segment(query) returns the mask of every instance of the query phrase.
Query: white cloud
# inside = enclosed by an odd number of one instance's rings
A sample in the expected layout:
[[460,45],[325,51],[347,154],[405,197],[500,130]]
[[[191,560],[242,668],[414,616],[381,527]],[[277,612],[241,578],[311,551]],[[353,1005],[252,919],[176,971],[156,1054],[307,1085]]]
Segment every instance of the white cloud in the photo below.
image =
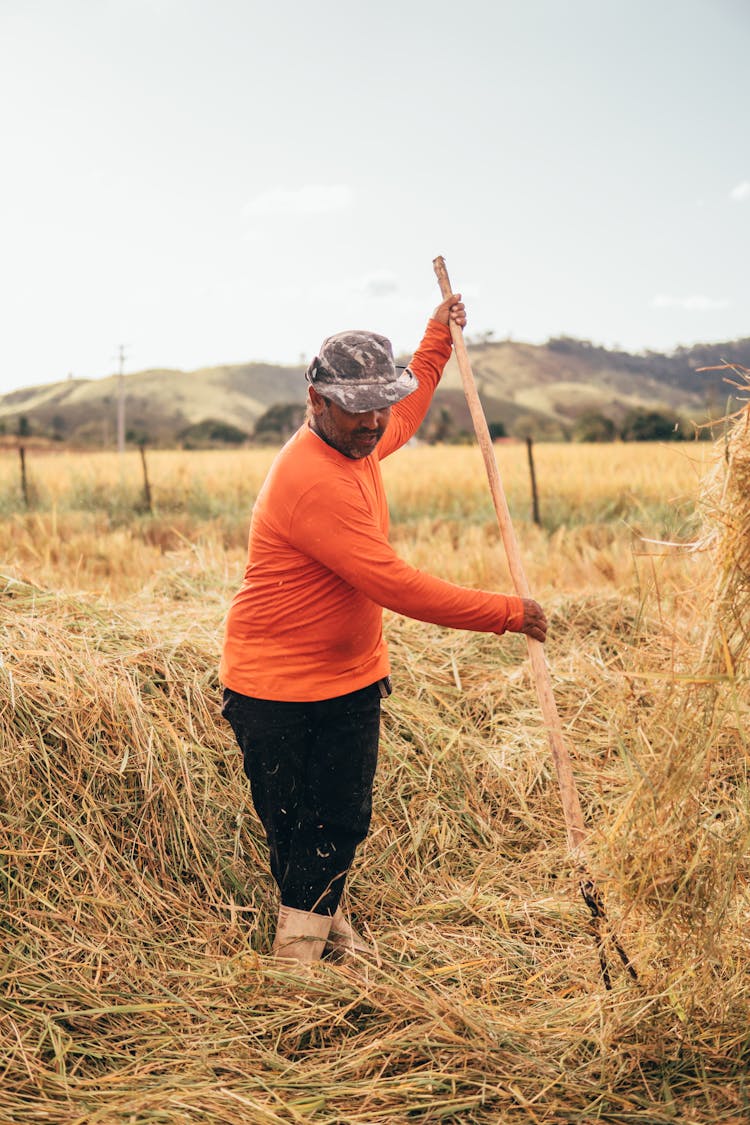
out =
[[381,298],[390,296],[398,292],[399,286],[396,276],[386,271],[382,271],[366,275],[354,284],[354,290],[369,298]]
[[707,311],[725,308],[729,306],[729,301],[725,299],[717,299],[698,294],[685,297],[677,297],[665,294],[657,294],[650,303],[653,308],[677,308],[692,311]]
[[750,199],[750,181],[746,180],[736,185],[730,192],[729,195],[732,200],[740,202],[745,200]]
[[335,212],[349,208],[352,203],[352,191],[347,185],[339,184],[329,185],[311,184],[295,189],[275,189],[260,194],[247,202],[243,208],[243,218],[248,219],[296,215],[311,215]]
[[342,278],[335,281],[317,281],[311,286],[310,293],[313,298],[328,301],[340,301],[363,298],[369,300],[390,297],[399,291],[399,283],[395,275],[386,270],[374,272],[357,277]]

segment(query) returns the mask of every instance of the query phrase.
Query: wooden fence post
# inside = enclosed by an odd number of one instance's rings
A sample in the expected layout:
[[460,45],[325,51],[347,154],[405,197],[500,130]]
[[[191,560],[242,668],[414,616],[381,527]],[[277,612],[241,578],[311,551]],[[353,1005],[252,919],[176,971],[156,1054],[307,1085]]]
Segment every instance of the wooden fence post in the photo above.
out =
[[146,508],[149,514],[153,514],[152,500],[145,452],[145,442],[141,442],[139,446],[142,465],[144,486],[144,499]]
[[25,450],[24,445],[19,445],[20,470],[21,482],[21,490],[25,507],[29,509],[29,497],[27,475],[26,471]]
[[533,521],[537,526],[541,526],[536,478],[533,454],[533,440],[531,436],[527,436],[526,441],[531,483]]

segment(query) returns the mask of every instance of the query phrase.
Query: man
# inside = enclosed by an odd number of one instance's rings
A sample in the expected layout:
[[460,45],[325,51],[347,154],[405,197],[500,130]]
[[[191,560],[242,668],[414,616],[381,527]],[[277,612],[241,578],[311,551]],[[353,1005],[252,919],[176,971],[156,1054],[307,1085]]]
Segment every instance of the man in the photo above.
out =
[[422,422],[451,351],[450,320],[463,327],[467,316],[459,293],[438,305],[408,369],[396,370],[390,341],[371,332],[343,332],[326,339],[305,373],[309,386],[308,420],[277,455],[253,508],[245,579],[229,610],[220,673],[225,689],[223,710],[241,747],[255,807],[266,831],[272,873],[282,896],[273,948],[276,955],[305,963],[320,959],[325,948],[367,950],[338,905],[355,851],[370,827],[372,786],[377,758],[381,699],[390,693],[388,654],[382,631],[382,607],[443,626],[500,634],[509,629],[545,641],[547,625],[542,608],[533,600],[459,587],[418,570],[399,559],[388,542],[388,513],[379,462],[408,441]]

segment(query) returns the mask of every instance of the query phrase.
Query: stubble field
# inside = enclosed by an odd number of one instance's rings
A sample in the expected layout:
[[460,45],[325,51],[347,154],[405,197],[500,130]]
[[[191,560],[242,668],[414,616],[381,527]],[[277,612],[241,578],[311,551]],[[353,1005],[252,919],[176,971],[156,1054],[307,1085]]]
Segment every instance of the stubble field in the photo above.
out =
[[[588,827],[587,867],[605,898],[610,928],[638,969],[637,983],[624,970],[611,939],[598,949],[566,842],[560,799],[523,639],[452,632],[386,614],[395,689],[385,708],[373,827],[352,871],[346,906],[379,948],[379,964],[321,964],[311,973],[293,972],[268,958],[276,903],[238,752],[219,714],[217,667],[224,613],[241,577],[250,507],[274,452],[147,453],[152,512],[146,511],[139,455],[28,455],[28,509],[22,501],[17,454],[0,456],[0,774],[3,877],[0,1123],[161,1123],[610,1122],[744,1122],[750,1119],[748,1003],[748,690],[744,659],[748,632],[750,447],[745,416],[725,444],[535,445],[542,527],[533,525],[525,446],[498,445],[497,454],[530,585],[548,612],[550,673]],[[463,446],[403,449],[384,465],[397,549],[414,564],[463,584],[511,590],[478,449]],[[605,988],[599,952],[612,978]]]

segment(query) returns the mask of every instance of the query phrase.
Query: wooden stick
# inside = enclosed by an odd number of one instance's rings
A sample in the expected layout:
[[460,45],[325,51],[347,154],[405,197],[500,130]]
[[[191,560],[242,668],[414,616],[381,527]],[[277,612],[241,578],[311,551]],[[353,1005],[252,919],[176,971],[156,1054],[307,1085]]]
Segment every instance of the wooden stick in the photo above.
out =
[[[450,329],[464,390],[477,438],[484,460],[493,501],[516,593],[523,598],[530,598],[531,594],[524,570],[484,412],[477,391],[461,327],[450,320]],[[531,637],[526,638],[541,709],[547,730],[558,781],[570,850],[580,859],[586,833],[579,799],[554,697],[543,644]],[[438,256],[433,263],[444,300],[453,293],[443,258]]]

